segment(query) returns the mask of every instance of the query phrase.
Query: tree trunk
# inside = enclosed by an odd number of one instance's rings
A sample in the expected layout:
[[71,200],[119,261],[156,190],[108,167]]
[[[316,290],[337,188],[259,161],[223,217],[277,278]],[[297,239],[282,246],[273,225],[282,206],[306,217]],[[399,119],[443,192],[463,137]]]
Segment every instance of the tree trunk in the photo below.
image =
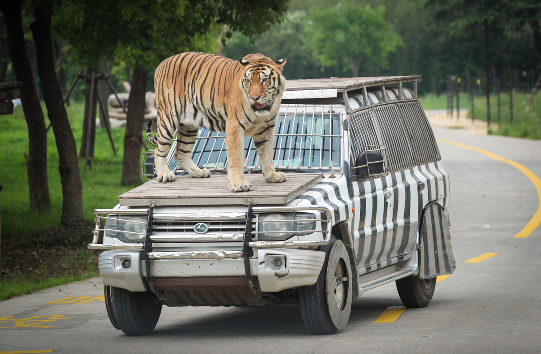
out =
[[[109,120],[107,103],[109,94],[109,87],[106,81],[102,79],[97,81],[97,93],[105,107],[103,106],[104,112],[98,108],[100,121],[100,128],[104,129],[108,126],[106,125]],[[100,73],[108,74],[108,66],[106,60],[100,64]]]
[[7,31],[8,46],[13,69],[17,80],[23,82],[20,98],[28,127],[29,149],[27,161],[27,169],[30,197],[30,206],[43,214],[50,211],[50,200],[47,171],[47,138],[46,127],[34,79],[27,54],[22,22],[21,7],[22,1],[12,0],[0,0],[0,7],[4,15]]
[[82,186],[78,162],[76,144],[64,105],[62,92],[56,76],[53,53],[51,29],[51,17],[53,6],[53,1],[33,0],[35,18],[30,27],[32,31],[35,43],[38,61],[37,62],[39,75],[42,85],[44,98],[55,137],[59,158],[59,171],[61,180],[63,199],[62,207],[61,224],[64,225],[83,221]]
[[[1,214],[0,216],[0,265],[1,263]],[[0,187],[0,191],[1,193],[3,187],[1,184]],[[1,206],[1,202],[0,204]]]
[[140,161],[145,107],[145,98],[147,83],[147,78],[148,70],[143,70],[135,66],[133,73],[133,79],[131,85],[131,89],[128,104],[127,124],[125,132],[122,176],[121,183],[125,185],[141,184],[140,165]]
[[485,33],[485,60],[486,82],[486,86],[487,108],[487,114],[486,118],[487,120],[487,124],[489,127],[491,123],[490,100],[490,79],[489,56],[489,46],[488,25],[488,21],[486,20],[484,21]]
[[530,22],[530,24],[534,33],[534,45],[537,53],[540,59],[541,59],[541,28],[539,22],[540,21],[535,20]]
[[[95,80],[94,85],[94,91],[91,96],[92,87],[91,80],[87,79],[85,82],[85,102],[84,113],[83,128],[82,139],[79,156],[82,158],[86,158],[87,144],[87,135],[90,134],[89,157],[94,157],[95,138],[96,130],[97,104],[97,80]],[[89,77],[93,71],[97,74],[97,70],[88,68],[86,73]],[[88,119],[90,119],[90,132],[88,131],[89,129]],[[92,103],[90,101],[92,95]],[[92,115],[89,117],[90,113]]]
[[[59,73],[57,75],[62,92],[64,96],[66,92],[66,77],[63,63],[65,59],[66,48],[68,44],[67,40],[63,38],[62,48],[59,47],[57,42],[53,42],[53,48],[57,53],[57,58],[55,61],[55,70]],[[70,102],[69,97],[65,104],[68,108],[70,106]]]
[[9,57],[9,53],[6,53],[8,57],[3,60],[0,67],[0,82],[5,82],[6,77],[7,73],[7,69],[9,65],[10,62]]

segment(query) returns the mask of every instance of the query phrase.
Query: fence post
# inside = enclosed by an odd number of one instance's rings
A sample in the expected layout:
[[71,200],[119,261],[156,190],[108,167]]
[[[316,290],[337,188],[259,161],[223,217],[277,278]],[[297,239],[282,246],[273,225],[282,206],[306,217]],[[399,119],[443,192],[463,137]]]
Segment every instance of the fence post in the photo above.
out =
[[509,89],[510,107],[510,123],[512,126],[513,120],[513,81],[511,77],[509,84]]
[[481,73],[482,72],[478,71],[477,76],[477,88],[478,92],[477,92],[479,97],[482,97],[481,84]]
[[497,103],[498,105],[498,130],[501,124],[501,109],[500,90],[500,81],[499,78],[496,82]]
[[468,69],[468,75],[467,73],[468,79],[468,84],[469,98],[471,107],[471,111],[472,121],[473,122],[475,118],[474,111],[474,88],[470,71]]
[[457,74],[456,83],[456,98],[457,102],[456,107],[457,107],[456,112],[457,110],[457,120],[461,119],[460,118],[460,104],[459,106],[460,99],[459,94],[460,96],[460,83],[461,79],[460,79]]
[[447,114],[448,116],[452,116],[452,100],[450,96],[452,94],[451,91],[451,82],[450,75],[447,75],[446,78],[446,87],[447,105]]

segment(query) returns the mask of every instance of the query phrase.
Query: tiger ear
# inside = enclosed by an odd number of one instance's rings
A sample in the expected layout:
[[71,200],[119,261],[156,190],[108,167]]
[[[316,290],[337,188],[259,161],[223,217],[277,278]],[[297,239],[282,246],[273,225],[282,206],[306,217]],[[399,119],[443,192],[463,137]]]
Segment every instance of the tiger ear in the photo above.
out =
[[286,58],[283,58],[275,62],[276,65],[275,65],[281,72],[283,69],[283,68],[287,61]]
[[245,66],[249,64],[249,62],[243,58],[242,57],[239,61],[241,65]]

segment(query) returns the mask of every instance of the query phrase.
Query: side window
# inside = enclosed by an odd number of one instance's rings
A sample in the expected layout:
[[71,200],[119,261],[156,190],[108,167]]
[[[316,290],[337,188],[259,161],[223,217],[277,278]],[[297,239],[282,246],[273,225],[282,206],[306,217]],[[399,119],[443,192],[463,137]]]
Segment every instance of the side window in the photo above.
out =
[[388,155],[389,168],[389,172],[394,172],[406,169],[414,166],[413,155],[411,149],[410,140],[401,120],[396,104],[389,104],[372,108],[379,124],[382,133],[383,143],[386,147]]
[[397,104],[398,110],[399,111],[410,140],[414,159],[416,165],[424,164],[440,160],[441,158],[437,144],[434,135],[422,106],[417,100],[413,102],[401,103]]
[[417,100],[403,103],[395,103],[377,106],[358,111],[350,115],[350,134],[352,175],[354,179],[368,179],[410,168],[416,165],[420,165],[436,161],[441,159],[434,135],[421,105]]
[[350,115],[349,119],[350,131],[349,129],[351,149],[352,154],[350,164],[352,167],[352,179],[356,180],[360,179],[365,180],[381,176],[388,173],[386,146],[381,144],[382,139],[373,113],[371,109],[361,110]]

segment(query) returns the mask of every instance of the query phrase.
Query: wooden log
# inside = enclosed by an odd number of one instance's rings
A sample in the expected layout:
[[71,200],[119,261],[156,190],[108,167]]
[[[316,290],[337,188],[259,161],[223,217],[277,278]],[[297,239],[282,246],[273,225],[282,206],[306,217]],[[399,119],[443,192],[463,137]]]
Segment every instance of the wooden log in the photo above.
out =
[[0,89],[0,100],[11,100],[16,99],[20,97],[20,89],[18,88],[10,88],[6,89]]

